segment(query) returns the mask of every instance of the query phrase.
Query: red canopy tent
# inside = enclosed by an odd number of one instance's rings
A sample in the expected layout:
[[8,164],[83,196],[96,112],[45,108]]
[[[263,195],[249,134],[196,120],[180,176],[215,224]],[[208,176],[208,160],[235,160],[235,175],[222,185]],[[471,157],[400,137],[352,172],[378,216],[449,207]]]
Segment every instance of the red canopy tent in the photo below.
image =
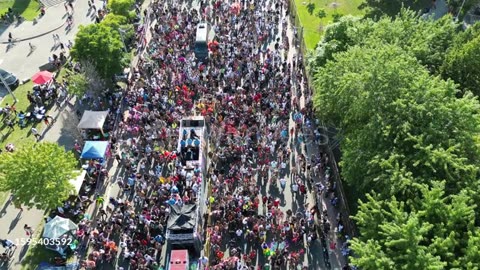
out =
[[38,72],[32,76],[32,82],[36,83],[37,84],[43,84],[51,81],[54,76],[54,74],[48,71],[41,71],[39,72]]

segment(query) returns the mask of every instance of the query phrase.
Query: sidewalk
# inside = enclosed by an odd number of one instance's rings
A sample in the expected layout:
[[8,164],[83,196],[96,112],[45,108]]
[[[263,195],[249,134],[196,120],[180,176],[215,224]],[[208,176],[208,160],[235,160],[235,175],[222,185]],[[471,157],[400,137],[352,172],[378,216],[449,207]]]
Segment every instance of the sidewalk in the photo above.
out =
[[5,265],[0,266],[0,270],[13,269],[21,269],[21,262],[23,258],[27,253],[28,247],[25,242],[28,237],[22,226],[26,224],[36,230],[38,226],[41,222],[45,211],[36,209],[30,209],[24,208],[24,211],[17,210],[9,198],[5,204],[4,204],[0,213],[0,222],[2,229],[0,234],[0,238],[4,239],[8,239],[14,242],[17,246],[17,247],[9,265]]
[[[8,239],[17,244],[17,248],[9,265],[4,265],[0,266],[0,270],[13,269],[21,269],[21,262],[28,250],[28,246],[24,244],[28,237],[22,227],[26,224],[32,227],[35,231],[44,229],[39,227],[46,213],[42,210],[34,209],[28,209],[24,207],[24,211],[20,211],[14,207],[9,198],[0,211],[0,226],[5,229],[0,232],[0,239]],[[69,106],[62,108],[57,108],[55,105],[50,114],[56,119],[56,123],[49,127],[42,126],[41,130],[43,135],[41,141],[52,142],[57,143],[63,146],[68,150],[73,148],[74,140],[79,132],[76,130],[75,113]]]
[[[63,4],[51,7],[46,10],[46,14],[35,24],[31,21],[25,21],[17,26],[12,25],[5,29],[0,29],[0,51],[3,54],[0,56],[1,68],[13,73],[21,80],[30,78],[33,74],[41,69],[44,65],[48,63],[48,57],[55,53],[58,55],[58,48],[54,48],[53,34],[59,34],[61,42],[73,41],[80,25],[85,25],[93,23],[95,18],[91,16],[94,12],[88,12],[88,1],[78,0],[73,3],[75,11],[73,15],[74,23],[71,29],[66,29],[66,12]],[[15,42],[13,46],[7,50],[7,44],[4,43],[8,40],[8,33],[12,33],[13,38],[20,42]],[[37,47],[30,55],[29,42]],[[102,2],[96,0],[96,4],[100,7]],[[21,41],[25,39],[29,40]]]
[[[340,270],[346,263],[346,258],[342,255],[341,250],[343,242],[337,237],[337,233],[335,232],[336,218],[339,211],[336,207],[332,206],[330,202],[324,198],[320,199],[320,205],[317,204],[317,188],[314,185],[304,198],[304,202],[308,203],[309,207],[317,205],[320,211],[316,218],[317,222],[321,220],[323,215],[323,211],[326,210],[327,214],[327,220],[329,221],[331,228],[326,240],[328,246],[330,241],[336,242],[336,246],[335,250],[329,250],[328,260],[330,264],[330,268],[326,266],[323,251],[322,243],[319,237],[312,247],[306,249],[310,249],[309,254],[305,255],[305,260],[310,266],[314,265],[320,269],[327,269]],[[294,57],[306,57],[302,53],[300,48],[295,46],[294,36],[292,30],[295,25],[290,16],[287,17],[288,24],[287,35],[290,41],[291,46],[288,55],[288,61],[291,63]],[[295,155],[304,154],[308,161],[312,155],[318,155],[320,150],[320,146],[310,141],[301,144],[299,150],[295,151]],[[302,93],[302,95],[299,99],[300,108],[305,108],[306,104],[307,91],[302,83],[298,83],[292,90],[292,98],[296,97],[295,91],[299,86]],[[325,180],[323,175],[312,176],[314,183],[321,183],[326,186]],[[289,125],[289,129],[296,125],[290,116]],[[308,80],[305,76],[303,79]],[[310,94],[308,98],[312,98]],[[350,217],[343,217],[344,219]]]
[[64,25],[66,17],[64,17],[65,11],[63,4],[57,6],[51,7],[46,10],[46,14],[42,17],[38,17],[37,21],[24,21],[19,24],[15,23],[15,22],[7,26],[1,26],[0,43],[8,43],[8,33],[11,32],[14,38],[19,40],[19,41],[27,39],[35,38],[47,34],[60,28]]
[[[12,48],[2,55],[2,61],[1,67],[16,74],[20,80],[28,78],[47,62],[48,58],[55,50],[51,47],[53,43],[52,33],[58,34],[62,41],[73,39],[78,30],[79,25],[92,23],[93,19],[88,12],[88,1],[75,1],[74,26],[69,30],[65,30],[64,25],[66,14],[63,4],[48,8],[46,14],[34,25],[31,21],[26,21],[17,26],[11,25],[0,34],[0,43],[8,38],[8,33],[12,32],[14,38],[21,39],[38,35],[34,39],[18,43]],[[0,227],[5,228],[0,233],[0,238],[7,238],[17,244],[17,248],[11,260],[9,265],[1,265],[0,270],[21,269],[21,262],[27,253],[28,245],[22,245],[27,237],[23,227],[26,223],[35,230],[42,230],[41,224],[45,211],[36,209],[26,209],[22,212],[15,208],[9,199],[3,206],[0,212]],[[76,126],[72,120],[75,115],[75,111],[68,107],[61,111],[54,107],[50,114],[57,119],[56,123],[49,128],[42,127],[43,141],[55,142],[65,146],[67,150],[72,148],[76,133]],[[38,47],[31,55],[27,56],[30,41]],[[0,44],[0,51],[6,49],[6,44]]]

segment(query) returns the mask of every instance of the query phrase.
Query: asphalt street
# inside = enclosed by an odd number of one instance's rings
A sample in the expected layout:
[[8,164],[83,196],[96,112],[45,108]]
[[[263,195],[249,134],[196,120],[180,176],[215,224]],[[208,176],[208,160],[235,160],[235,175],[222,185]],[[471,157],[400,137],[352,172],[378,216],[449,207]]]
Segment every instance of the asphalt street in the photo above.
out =
[[[29,20],[17,25],[12,25],[7,28],[0,28],[0,42],[6,42],[10,31],[13,37],[20,39],[35,37],[27,41],[19,42],[7,51],[7,44],[0,44],[0,67],[15,74],[21,80],[26,80],[48,63],[48,57],[55,53],[59,54],[59,48],[54,48],[53,33],[58,34],[63,42],[73,39],[81,24],[85,25],[94,22],[88,7],[87,1],[75,1],[74,24],[70,30],[65,30],[65,10],[63,3],[47,9],[46,15],[35,24]],[[21,212],[13,206],[10,199],[0,209],[0,239],[9,239],[18,245],[10,262],[1,264],[0,269],[21,269],[21,262],[29,248],[25,244],[27,236],[23,228],[25,224],[31,226],[34,230],[41,229],[42,220],[45,214],[43,210],[25,208]],[[75,137],[78,136],[75,123],[75,115],[70,105],[66,104],[61,108],[54,107],[50,113],[56,119],[56,123],[48,128],[44,127],[40,129],[43,134],[43,141],[56,142],[68,149],[72,148]],[[30,53],[29,41],[37,47],[34,51]],[[2,92],[0,89],[0,97]]]
[[[16,75],[21,81],[29,79],[36,72],[44,69],[48,63],[48,59],[54,53],[59,54],[60,50],[59,46],[54,46],[53,34],[58,34],[61,41],[65,43],[69,40],[73,41],[80,25],[86,25],[94,22],[93,11],[89,11],[88,5],[87,1],[74,1],[74,23],[71,28],[67,28],[66,21],[66,12],[63,3],[47,8],[46,13],[43,17],[38,19],[37,22],[25,21],[20,24],[13,24],[6,28],[0,28],[0,53],[0,67]],[[29,38],[31,39],[14,43],[14,45],[9,47],[9,45],[3,42],[7,42],[9,33],[12,33],[13,40],[19,40]],[[32,51],[30,50],[29,43],[37,47]],[[101,1],[96,1],[96,5],[100,5]]]

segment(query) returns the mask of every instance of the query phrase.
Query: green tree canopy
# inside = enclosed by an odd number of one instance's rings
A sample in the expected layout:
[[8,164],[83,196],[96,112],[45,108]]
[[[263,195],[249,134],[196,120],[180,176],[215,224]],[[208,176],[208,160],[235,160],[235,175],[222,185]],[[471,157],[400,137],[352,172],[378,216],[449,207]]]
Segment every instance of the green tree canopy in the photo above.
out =
[[108,3],[108,8],[112,13],[117,15],[121,15],[127,18],[129,17],[129,14],[132,9],[135,2],[135,0],[110,0]]
[[30,207],[36,206],[41,209],[50,209],[60,206],[66,200],[73,190],[73,186],[68,182],[77,175],[75,172],[77,162],[72,152],[65,152],[65,149],[55,143],[42,142],[37,144],[29,144],[19,149],[12,153],[5,153],[1,155],[0,164],[0,191],[11,192],[14,196],[15,202]]
[[100,23],[98,24],[91,24],[87,26],[80,26],[80,27],[75,39],[75,43],[71,51],[71,54],[74,60],[80,62],[89,62],[93,64],[101,77],[106,80],[111,80],[114,74],[121,72],[124,64],[124,45],[120,36],[119,32],[115,30],[107,24]]
[[445,79],[452,79],[461,86],[464,91],[472,91],[475,95],[480,96],[480,22],[477,22],[475,25],[469,28],[464,32],[460,33],[455,40],[454,44],[448,51],[442,70],[442,74]]
[[119,15],[112,13],[108,13],[102,21],[102,23],[115,29],[118,29],[121,25],[125,25],[128,24],[128,20],[127,17],[120,15]]
[[117,15],[112,13],[108,13],[105,17],[101,23],[106,25],[118,31],[123,41],[128,44],[131,39],[133,39],[134,35],[134,29],[133,25],[128,23],[128,19],[125,17],[121,15]]
[[478,135],[480,131],[479,104],[471,95],[466,95],[461,98],[456,97],[457,90],[452,82],[446,82],[436,77],[432,77],[416,59],[397,46],[387,45],[375,48],[353,47],[344,53],[336,54],[335,61],[331,61],[317,72],[314,83],[316,89],[314,104],[321,120],[342,130],[345,138],[342,144],[342,173],[346,182],[363,195],[374,189],[387,198],[393,195],[403,194],[407,197],[414,183],[429,183],[434,180],[446,180],[447,189],[451,192],[457,192],[463,188],[476,186],[477,181],[479,149]]
[[414,200],[408,203],[400,202],[394,197],[384,200],[375,195],[369,195],[365,202],[361,202],[358,213],[354,218],[361,232],[360,236],[352,241],[352,247],[356,256],[352,257],[353,263],[363,269],[475,269],[473,268],[465,268],[466,265],[475,265],[478,261],[478,252],[468,248],[478,242],[478,228],[474,227],[476,205],[466,192],[452,195],[444,195],[444,182],[436,182],[432,184],[432,188],[422,187],[421,192]]
[[420,10],[429,7],[430,3],[429,1],[427,5],[424,5],[425,1],[417,0],[390,0],[386,1],[380,0],[365,0],[359,7],[359,9],[364,11],[367,17],[377,19],[384,16],[388,16],[392,17],[396,16],[401,12],[402,8],[409,8],[413,10]]
[[[419,19],[412,12],[403,11],[393,19],[384,17],[378,21],[346,17],[328,27],[324,36],[310,59],[309,68],[314,77],[314,108],[321,122],[337,128],[342,134],[340,166],[343,180],[350,192],[350,200],[359,201],[358,206],[351,204],[360,235],[352,240],[351,245],[355,255],[351,258],[353,264],[364,270],[391,269],[479,269],[480,256],[478,251],[480,223],[476,210],[479,200],[480,104],[470,91],[478,95],[479,53],[480,44],[478,24],[462,33],[448,16],[436,21]],[[459,90],[456,81],[463,89]]]
[[457,32],[458,25],[452,22],[451,16],[445,16],[438,20],[425,20],[420,18],[412,11],[403,10],[399,15],[393,19],[389,17],[384,17],[377,22],[371,19],[361,19],[349,16],[342,17],[337,23],[328,26],[314,53],[310,56],[309,63],[309,68],[313,71],[319,67],[323,66],[328,61],[333,59],[335,53],[342,52],[353,46],[375,47],[379,44],[390,44],[398,46],[409,54],[413,56],[433,74],[437,74],[445,59],[445,52],[452,44]]
[[68,90],[69,94],[74,95],[78,97],[82,97],[87,91],[89,86],[88,79],[85,75],[84,73],[71,72],[68,76],[68,85],[69,83]]

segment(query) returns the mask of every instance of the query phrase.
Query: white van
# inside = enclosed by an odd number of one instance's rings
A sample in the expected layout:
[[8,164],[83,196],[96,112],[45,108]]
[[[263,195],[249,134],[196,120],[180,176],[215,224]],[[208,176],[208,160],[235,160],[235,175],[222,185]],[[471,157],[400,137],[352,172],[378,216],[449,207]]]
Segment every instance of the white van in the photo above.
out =
[[209,25],[206,23],[199,23],[197,26],[195,44],[194,49],[195,57],[200,61],[206,61],[204,60],[208,58],[208,43]]

